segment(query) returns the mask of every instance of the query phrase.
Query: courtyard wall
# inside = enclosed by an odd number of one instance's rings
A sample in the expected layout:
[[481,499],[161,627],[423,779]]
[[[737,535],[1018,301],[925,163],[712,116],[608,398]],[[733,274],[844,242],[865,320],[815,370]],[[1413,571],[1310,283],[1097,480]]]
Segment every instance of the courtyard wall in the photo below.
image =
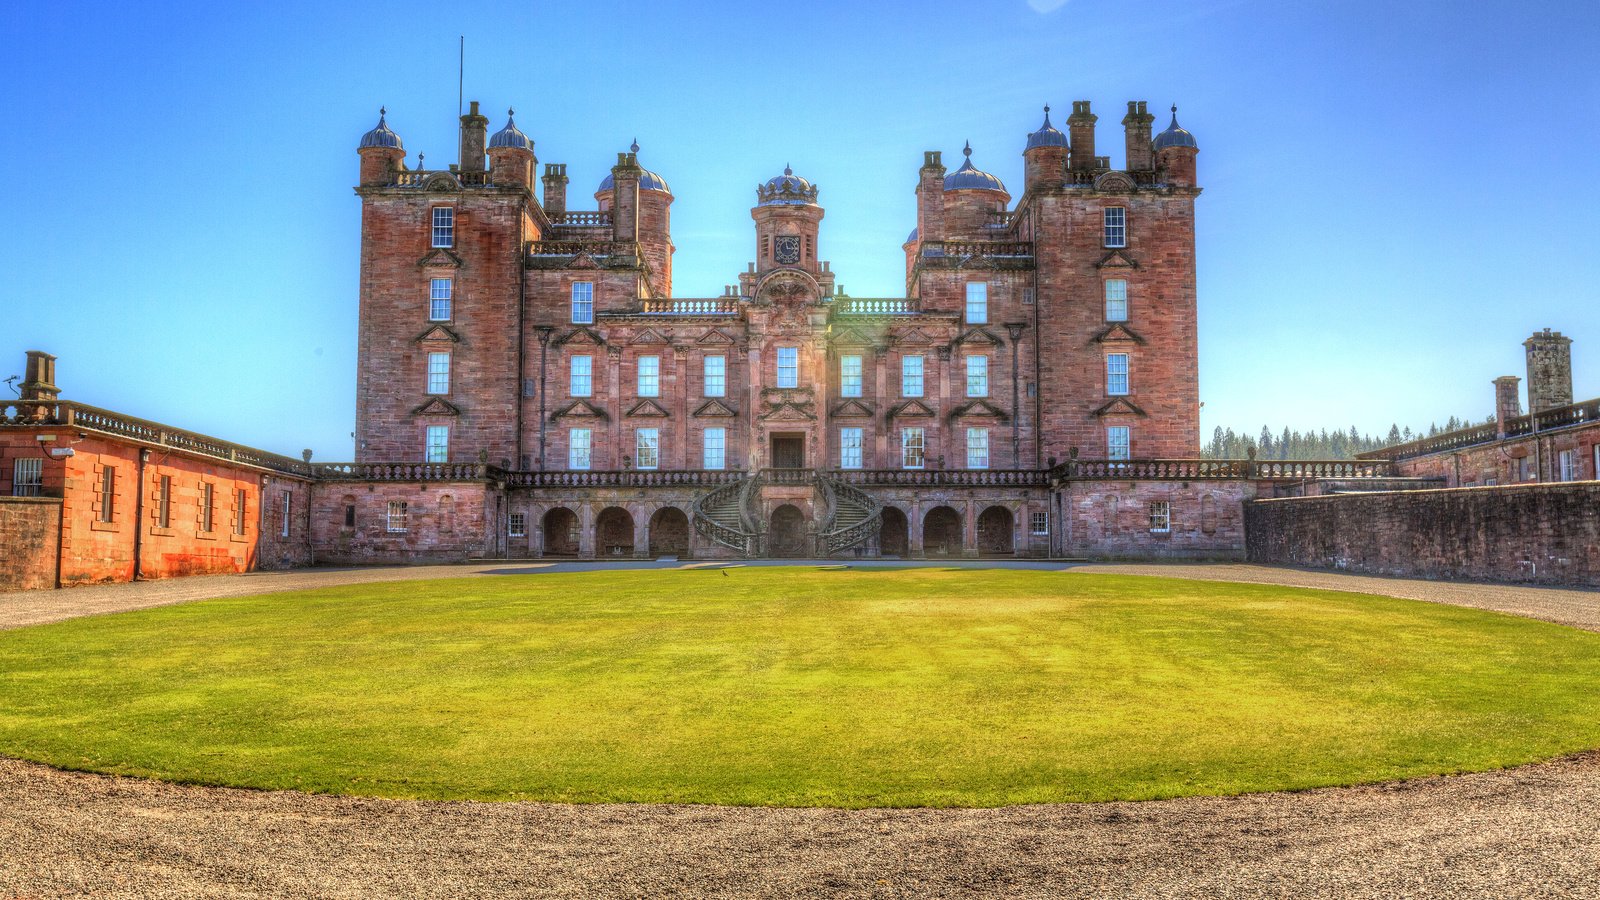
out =
[[1340,569],[1376,574],[1443,579],[1477,579],[1555,585],[1600,586],[1600,482],[1586,481],[1257,500],[1244,505],[1246,550],[1250,562]]
[[58,557],[58,540],[61,517],[61,502],[59,498],[41,497],[0,497],[0,546],[3,550],[4,564],[0,566],[0,591],[52,588],[56,585]]

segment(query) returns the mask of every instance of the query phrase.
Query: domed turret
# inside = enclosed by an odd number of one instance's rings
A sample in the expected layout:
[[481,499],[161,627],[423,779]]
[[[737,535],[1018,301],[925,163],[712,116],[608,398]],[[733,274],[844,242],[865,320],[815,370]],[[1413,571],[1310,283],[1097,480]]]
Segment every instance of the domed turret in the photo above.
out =
[[944,178],[944,191],[971,190],[986,190],[1007,193],[1006,188],[999,178],[976,168],[971,161],[972,148],[969,141],[964,148],[966,159],[961,167],[955,172]]
[[389,148],[403,150],[402,142],[398,135],[386,125],[386,108],[380,107],[380,120],[374,128],[363,135],[358,145],[358,149],[373,148]]
[[1040,129],[1030,134],[1027,141],[1026,150],[1031,150],[1042,147],[1056,147],[1067,148],[1069,144],[1067,136],[1052,126],[1049,116],[1049,108],[1047,104],[1044,108],[1044,120]]
[[1024,160],[1024,192],[1038,190],[1048,185],[1058,185],[1062,182],[1069,153],[1069,141],[1067,135],[1055,128],[1049,118],[1050,106],[1044,105],[1044,122],[1039,129],[1029,135],[1023,154]]
[[488,144],[488,148],[503,148],[529,150],[533,149],[532,141],[522,132],[518,129],[514,121],[514,109],[508,109],[508,120],[505,127],[490,137]]
[[[660,175],[649,170],[642,170],[639,181],[639,190],[644,191],[657,191],[671,195],[671,190],[667,183]],[[596,191],[596,195],[607,193],[614,189],[614,178],[613,174],[607,174],[600,183]],[[631,152],[637,155],[639,148],[636,139],[631,145]]]
[[1172,147],[1181,147],[1198,149],[1198,145],[1193,135],[1177,123],[1176,116],[1176,108],[1175,104],[1172,108],[1172,118],[1169,127],[1155,137],[1152,145],[1154,150],[1159,151]]
[[759,206],[805,205],[817,205],[818,187],[802,177],[795,175],[787,163],[783,173],[770,179],[757,188]]

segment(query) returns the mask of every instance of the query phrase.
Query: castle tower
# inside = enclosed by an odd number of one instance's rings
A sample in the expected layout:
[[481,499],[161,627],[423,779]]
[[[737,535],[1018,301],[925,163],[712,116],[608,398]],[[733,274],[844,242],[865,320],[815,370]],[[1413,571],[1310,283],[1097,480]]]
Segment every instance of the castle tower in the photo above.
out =
[[1065,171],[1069,148],[1067,136],[1052,126],[1049,116],[1050,108],[1047,104],[1044,108],[1044,121],[1040,129],[1030,134],[1024,152],[1024,193],[1035,190],[1047,184],[1060,182]]
[[1155,138],[1152,145],[1156,155],[1157,169],[1164,177],[1166,183],[1173,186],[1188,187],[1196,184],[1196,165],[1195,158],[1198,153],[1198,145],[1193,135],[1178,124],[1176,118],[1176,104],[1172,108],[1172,118],[1168,128]]
[[1530,414],[1569,405],[1573,402],[1570,347],[1572,340],[1545,327],[1541,332],[1537,332],[1524,342],[1526,352],[1529,407]]
[[359,181],[361,186],[378,186],[392,183],[397,173],[404,168],[405,152],[400,137],[386,125],[386,108],[380,108],[380,120],[374,128],[363,135],[358,145],[358,152],[361,158]]
[[964,148],[965,159],[962,166],[943,179],[945,227],[948,238],[983,239],[989,237],[986,226],[1000,221],[999,215],[1004,213],[1011,197],[999,178],[974,166],[971,159],[972,149],[969,142]]
[[533,172],[537,164],[533,141],[518,129],[514,121],[514,109],[508,109],[508,119],[506,125],[489,139],[487,152],[489,157],[492,184],[504,186],[515,185],[531,190]]

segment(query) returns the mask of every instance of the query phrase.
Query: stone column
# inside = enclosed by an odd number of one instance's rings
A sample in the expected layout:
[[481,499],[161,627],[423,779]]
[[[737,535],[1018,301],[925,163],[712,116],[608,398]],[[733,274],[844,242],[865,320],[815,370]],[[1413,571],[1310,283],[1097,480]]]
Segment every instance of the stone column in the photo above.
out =
[[911,558],[920,558],[924,556],[923,535],[923,515],[920,497],[914,495],[908,513],[907,540],[907,555]]
[[596,514],[593,501],[578,503],[576,511],[579,519],[579,558],[592,560],[596,558],[596,543],[595,524]]
[[968,558],[974,558],[978,556],[976,503],[970,498],[965,501],[963,520],[963,543],[962,556]]

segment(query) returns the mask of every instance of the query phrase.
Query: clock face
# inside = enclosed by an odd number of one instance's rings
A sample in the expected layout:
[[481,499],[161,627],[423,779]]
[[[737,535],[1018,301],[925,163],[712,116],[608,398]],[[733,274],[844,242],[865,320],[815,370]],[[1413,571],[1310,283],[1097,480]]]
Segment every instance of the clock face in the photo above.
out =
[[775,261],[781,265],[794,265],[800,261],[800,237],[779,235],[775,239]]

